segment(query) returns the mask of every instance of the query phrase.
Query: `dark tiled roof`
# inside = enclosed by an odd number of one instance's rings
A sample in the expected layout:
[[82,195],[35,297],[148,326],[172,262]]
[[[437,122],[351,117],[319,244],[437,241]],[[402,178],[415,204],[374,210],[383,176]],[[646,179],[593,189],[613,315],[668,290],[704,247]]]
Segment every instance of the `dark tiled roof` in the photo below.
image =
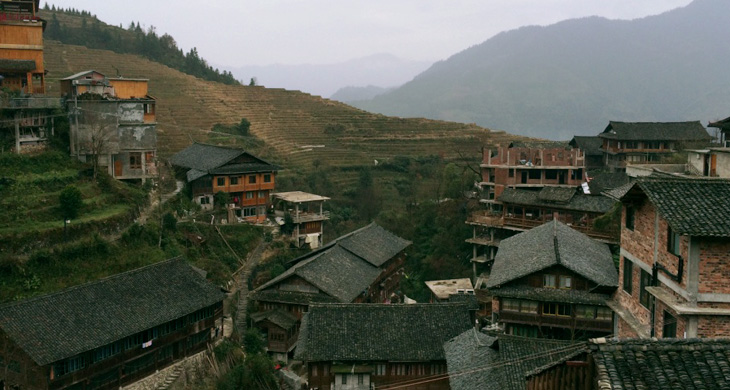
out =
[[321,290],[343,303],[349,303],[372,284],[382,271],[379,267],[388,260],[406,248],[410,242],[392,234],[373,222],[372,224],[341,237],[331,242],[319,249],[292,261],[294,265],[282,274],[256,289],[257,293],[265,290],[294,275],[301,277]]
[[477,298],[475,294],[467,294],[459,293],[457,294],[453,294],[449,295],[448,300],[449,302],[458,303],[463,303],[467,305],[469,309],[474,310],[479,310],[479,304]]
[[538,288],[523,286],[506,286],[508,287],[494,288],[488,290],[494,296],[510,298],[517,298],[537,301],[600,305],[606,306],[606,302],[611,298],[609,295],[593,293],[586,291],[572,289],[568,290],[551,288]]
[[279,309],[275,309],[267,311],[251,314],[251,319],[256,323],[267,320],[286,330],[291,329],[298,321],[297,317],[286,311]]
[[581,149],[585,154],[586,156],[593,155],[602,155],[603,153],[602,149],[601,149],[603,141],[600,137],[596,136],[574,136],[569,144],[574,147]]
[[708,122],[708,127],[720,128],[721,129],[725,130],[730,129],[730,117],[724,119],[713,122]]
[[276,165],[265,163],[242,163],[236,164],[225,165],[221,167],[209,170],[209,174],[216,174],[227,175],[241,173],[247,173],[270,172],[277,171],[281,168]]
[[597,375],[596,379],[600,390],[621,389],[663,390],[668,389],[703,390],[726,389],[730,388],[730,339],[671,339],[649,340],[613,340],[597,339],[591,346],[592,354],[595,360]]
[[540,195],[548,188],[546,187],[539,191],[535,191],[513,188],[505,188],[498,199],[501,203],[556,208],[578,211],[598,213],[602,214],[610,211],[615,203],[615,200],[599,195],[594,196],[577,193],[575,189],[571,188],[569,189],[575,193],[568,202],[560,202],[548,201],[540,199]]
[[709,141],[711,137],[704,128],[699,121],[679,122],[622,122],[610,121],[609,124],[599,137],[608,139],[645,141],[658,140],[681,141]]
[[195,143],[177,153],[170,158],[170,162],[174,165],[182,167],[206,172],[219,167],[247,152],[240,149]]
[[544,187],[538,192],[537,199],[540,201],[550,202],[565,203],[569,202],[577,192],[577,189],[572,187]]
[[602,192],[603,195],[611,199],[615,199],[615,200],[619,201],[632,189],[634,185],[634,181],[631,180],[625,184],[615,188],[607,190]]
[[34,60],[7,59],[0,59],[0,70],[7,71],[29,72],[36,69],[36,65]]
[[[639,178],[636,184],[655,206],[660,214],[668,223],[673,231],[682,235],[730,237],[730,180],[689,179],[685,178]],[[631,197],[632,190],[629,191],[623,198]]]
[[172,259],[90,283],[66,289],[56,293],[10,304],[0,307],[0,327],[12,339],[39,365],[45,365],[90,350],[175,319],[222,301],[225,296],[218,288],[209,283],[182,259]]
[[559,141],[515,141],[509,144],[509,148],[524,148],[541,149],[545,149],[564,148],[568,150],[573,148],[567,142]]
[[295,359],[313,362],[318,361],[406,361],[411,362],[444,360],[443,343],[472,327],[471,317],[466,305],[457,303],[440,303],[434,304],[334,304],[312,305],[303,318]]
[[607,246],[593,240],[584,234],[574,230],[561,222],[555,220],[501,241],[487,285],[490,289],[501,286],[512,281],[555,265],[560,265],[600,285],[613,287],[617,286],[618,275],[613,262],[612,254]]
[[363,228],[353,232],[336,240],[339,245],[358,256],[364,259],[373,265],[379,267],[388,260],[392,258],[412,243],[391,233],[375,223],[371,224]]
[[337,299],[329,295],[318,293],[320,294],[307,293],[296,291],[289,291],[274,289],[266,289],[253,292],[250,296],[251,300],[292,304],[308,305],[312,303],[336,303]]
[[496,337],[486,335],[471,329],[445,343],[444,348],[446,356],[449,376],[449,383],[452,390],[524,390],[526,385],[525,375],[533,370],[585,349],[585,343],[574,344],[568,341],[528,338],[505,335],[500,335]]

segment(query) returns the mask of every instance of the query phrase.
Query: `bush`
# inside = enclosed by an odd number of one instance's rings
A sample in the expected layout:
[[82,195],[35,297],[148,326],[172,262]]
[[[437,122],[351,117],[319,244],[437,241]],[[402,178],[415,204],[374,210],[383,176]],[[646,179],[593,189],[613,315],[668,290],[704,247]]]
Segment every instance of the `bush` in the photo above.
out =
[[61,212],[61,216],[65,219],[73,219],[77,217],[80,210],[83,205],[82,195],[79,189],[73,185],[69,185],[59,194],[59,207]]
[[236,127],[238,134],[245,136],[249,135],[250,125],[251,125],[249,121],[245,118],[242,118],[240,122]]
[[222,191],[218,191],[214,196],[214,206],[217,208],[225,209],[226,205],[230,202],[230,197],[228,193]]
[[163,228],[166,230],[171,231],[173,232],[177,230],[177,220],[175,216],[170,212],[163,214]]

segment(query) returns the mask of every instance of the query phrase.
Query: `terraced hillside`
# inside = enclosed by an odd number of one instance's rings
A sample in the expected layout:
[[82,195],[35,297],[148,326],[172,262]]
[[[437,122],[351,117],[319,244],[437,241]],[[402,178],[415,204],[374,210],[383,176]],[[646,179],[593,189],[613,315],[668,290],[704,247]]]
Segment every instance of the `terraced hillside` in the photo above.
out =
[[422,119],[404,119],[369,113],[341,103],[297,91],[259,87],[231,86],[204,81],[134,55],[128,55],[47,41],[45,55],[50,93],[58,93],[57,80],[79,71],[93,69],[112,76],[120,74],[126,77],[144,77],[150,79],[150,93],[158,99],[157,114],[159,125],[159,148],[162,156],[168,156],[189,145],[194,140],[207,142],[210,129],[215,123],[234,124],[244,117],[251,122],[251,133],[264,141],[281,165],[306,168],[316,160],[335,166],[347,166],[373,164],[373,160],[382,161],[397,155],[413,156],[428,155],[440,155],[447,159],[453,158],[462,153],[477,159],[478,145],[508,142],[513,136],[471,125]]

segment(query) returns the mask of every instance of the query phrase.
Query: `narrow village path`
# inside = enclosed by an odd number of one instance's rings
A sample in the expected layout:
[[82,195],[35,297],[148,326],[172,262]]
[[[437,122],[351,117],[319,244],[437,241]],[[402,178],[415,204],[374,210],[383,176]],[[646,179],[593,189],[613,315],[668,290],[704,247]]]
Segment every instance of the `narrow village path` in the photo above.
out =
[[246,330],[246,323],[248,300],[249,291],[248,290],[248,281],[251,271],[260,261],[263,253],[269,244],[266,240],[262,240],[256,248],[248,254],[247,258],[245,263],[236,276],[237,289],[239,294],[238,299],[235,319],[234,324],[239,335],[242,337]]

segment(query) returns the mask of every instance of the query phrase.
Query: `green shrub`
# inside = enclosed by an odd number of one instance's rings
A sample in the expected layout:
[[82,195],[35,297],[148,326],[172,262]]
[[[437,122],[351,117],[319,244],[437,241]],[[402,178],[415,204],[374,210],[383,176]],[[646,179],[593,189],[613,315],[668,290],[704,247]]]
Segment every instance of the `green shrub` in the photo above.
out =
[[75,186],[69,185],[59,194],[59,206],[62,218],[67,219],[73,219],[77,217],[83,204],[82,196],[80,190]]

